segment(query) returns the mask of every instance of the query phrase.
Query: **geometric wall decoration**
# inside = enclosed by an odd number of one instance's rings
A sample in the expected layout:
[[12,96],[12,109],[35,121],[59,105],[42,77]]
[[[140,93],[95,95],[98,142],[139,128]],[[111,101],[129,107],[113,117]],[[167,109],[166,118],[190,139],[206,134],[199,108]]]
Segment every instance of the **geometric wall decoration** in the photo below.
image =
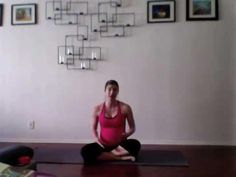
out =
[[99,38],[114,37],[124,37],[128,35],[126,29],[135,26],[135,13],[125,12],[126,13],[119,12],[119,9],[124,8],[122,5],[122,0],[106,0],[97,2],[93,1],[65,0],[52,0],[50,1],[46,1],[46,5],[45,14],[47,20],[53,21],[55,25],[70,25],[77,28],[73,34],[69,34],[65,36],[64,44],[57,47],[57,59],[57,63],[61,65],[65,65],[68,70],[76,69],[87,70],[92,69],[91,62],[102,61],[102,51],[101,47],[91,45],[95,40],[99,40]]

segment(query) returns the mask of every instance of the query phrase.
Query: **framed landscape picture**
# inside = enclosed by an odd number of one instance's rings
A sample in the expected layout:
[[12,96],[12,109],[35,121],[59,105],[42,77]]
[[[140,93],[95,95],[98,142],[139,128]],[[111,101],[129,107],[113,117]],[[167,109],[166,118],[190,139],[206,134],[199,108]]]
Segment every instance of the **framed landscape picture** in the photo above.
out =
[[36,24],[37,22],[37,5],[35,4],[13,4],[11,10],[11,21],[12,25],[25,25]]
[[148,1],[147,4],[147,22],[150,23],[170,22],[175,22],[175,0],[155,0],[151,1]]
[[192,21],[213,20],[218,20],[218,0],[186,0],[186,20],[188,21]]
[[3,24],[3,4],[0,4],[0,26],[4,25]]

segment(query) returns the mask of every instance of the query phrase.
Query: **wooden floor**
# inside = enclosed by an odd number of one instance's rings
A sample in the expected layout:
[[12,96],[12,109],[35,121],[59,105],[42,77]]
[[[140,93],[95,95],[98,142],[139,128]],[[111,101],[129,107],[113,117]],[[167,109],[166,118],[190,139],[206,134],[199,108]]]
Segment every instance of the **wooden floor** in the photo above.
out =
[[[149,166],[123,165],[99,165],[87,166],[71,164],[38,164],[38,171],[50,173],[55,175],[58,177],[236,177],[236,147],[230,146],[196,146],[156,145],[146,145],[141,148],[148,149],[155,149],[174,150],[178,150],[182,152],[187,159],[189,163],[189,167],[171,167]],[[81,148],[81,145],[75,144],[24,144],[33,147],[61,147],[70,146]],[[7,143],[0,143],[0,147],[9,145]]]

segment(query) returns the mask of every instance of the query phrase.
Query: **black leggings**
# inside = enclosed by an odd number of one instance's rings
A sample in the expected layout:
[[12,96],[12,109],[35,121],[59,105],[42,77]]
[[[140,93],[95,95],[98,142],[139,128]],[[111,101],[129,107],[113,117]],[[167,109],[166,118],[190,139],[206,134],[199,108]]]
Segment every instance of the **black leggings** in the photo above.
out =
[[[84,163],[88,164],[93,163],[97,161],[97,157],[103,153],[104,152],[109,152],[116,148],[118,146],[107,147],[105,146],[104,148],[99,145],[99,144],[95,142],[96,143],[91,143],[86,145],[82,147],[81,152],[81,154],[84,160]],[[135,157],[137,157],[138,153],[139,153],[141,146],[140,142],[138,140],[134,139],[128,139],[118,144],[121,146],[129,152],[129,154]]]

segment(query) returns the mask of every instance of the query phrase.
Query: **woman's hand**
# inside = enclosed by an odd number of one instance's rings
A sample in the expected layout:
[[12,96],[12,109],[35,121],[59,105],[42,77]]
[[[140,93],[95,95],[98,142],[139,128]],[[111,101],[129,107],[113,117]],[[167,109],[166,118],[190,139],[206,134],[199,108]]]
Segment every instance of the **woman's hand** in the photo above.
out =
[[127,135],[126,132],[123,132],[121,136],[121,140],[123,141],[127,139]]
[[95,141],[103,148],[105,147],[101,144],[99,140]]

